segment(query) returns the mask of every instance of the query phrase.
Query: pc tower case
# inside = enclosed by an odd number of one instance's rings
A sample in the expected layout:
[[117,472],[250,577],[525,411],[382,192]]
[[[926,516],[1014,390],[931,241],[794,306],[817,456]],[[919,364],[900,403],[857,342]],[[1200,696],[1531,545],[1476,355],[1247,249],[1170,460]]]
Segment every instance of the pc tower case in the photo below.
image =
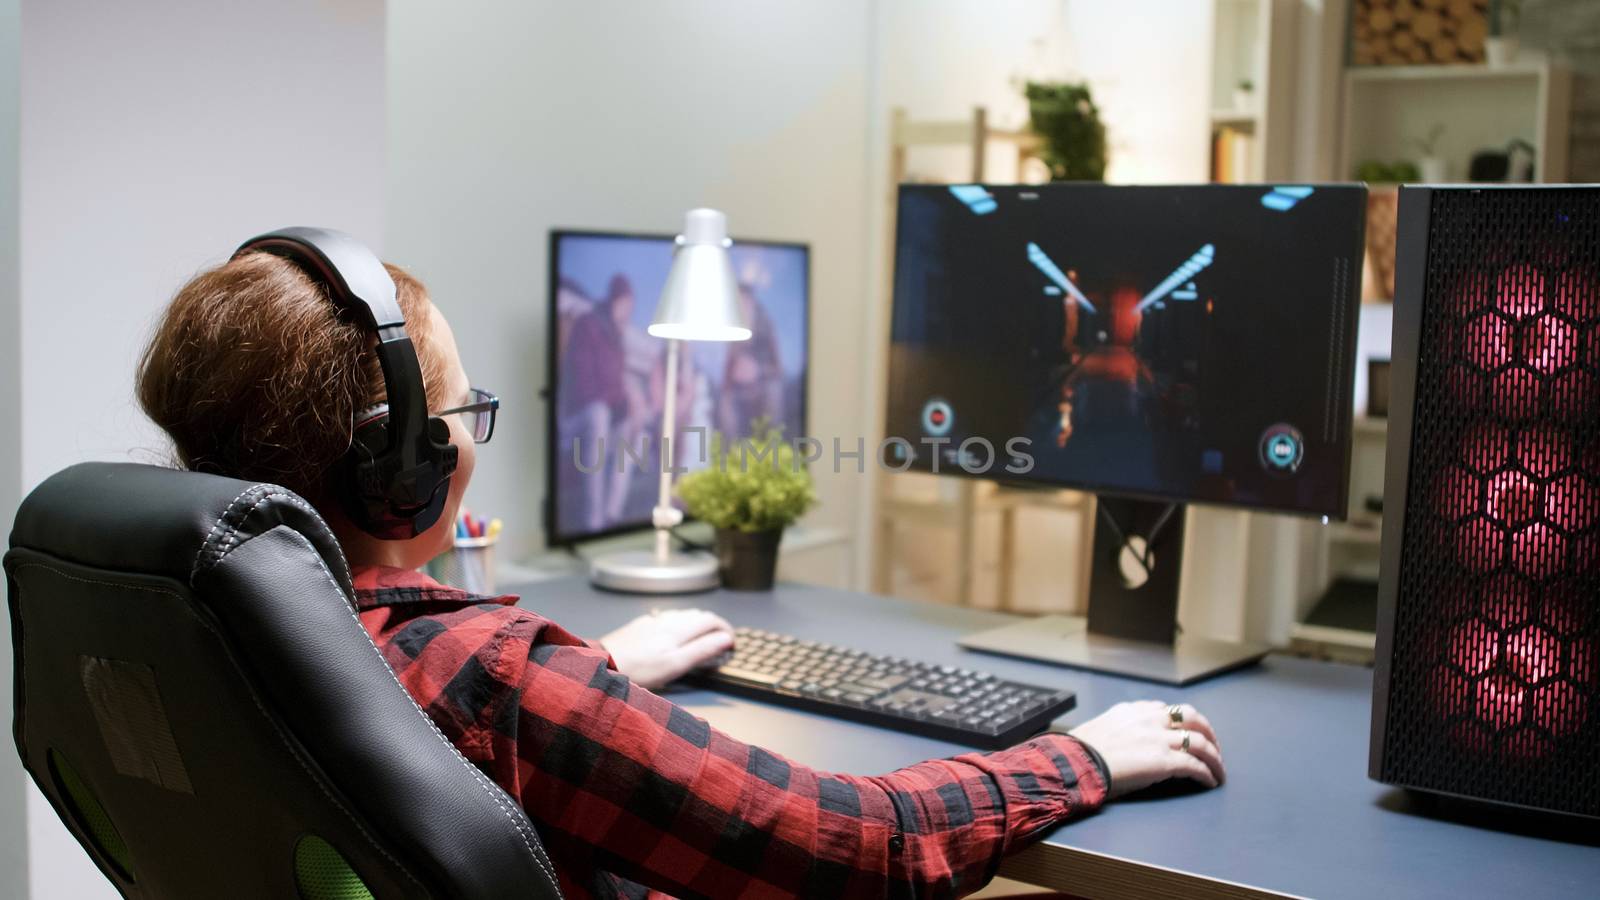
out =
[[1393,353],[1374,697],[1369,773],[1375,780],[1414,789],[1593,817],[1600,816],[1600,374],[1600,186],[1402,188],[1400,200]]

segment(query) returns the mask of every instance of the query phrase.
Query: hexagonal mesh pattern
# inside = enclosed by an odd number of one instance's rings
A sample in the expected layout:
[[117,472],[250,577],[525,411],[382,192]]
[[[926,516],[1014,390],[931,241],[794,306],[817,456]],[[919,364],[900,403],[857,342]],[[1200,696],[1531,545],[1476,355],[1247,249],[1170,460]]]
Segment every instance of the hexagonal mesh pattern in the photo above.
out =
[[1382,768],[1384,781],[1544,808],[1600,815],[1600,362],[1600,190],[1547,190],[1436,191],[1432,194],[1427,268],[1413,412],[1414,420]]

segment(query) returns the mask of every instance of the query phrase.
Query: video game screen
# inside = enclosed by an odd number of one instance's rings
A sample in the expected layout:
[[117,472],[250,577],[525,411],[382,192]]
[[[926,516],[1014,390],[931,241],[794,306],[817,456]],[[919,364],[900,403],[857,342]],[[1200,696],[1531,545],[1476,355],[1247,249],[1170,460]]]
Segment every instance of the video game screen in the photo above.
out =
[[1353,360],[1365,217],[1365,187],[1357,185],[1156,187],[1058,184],[1032,186],[906,185],[899,192],[885,461],[903,468],[1079,488],[1099,493],[1345,517]]
[[[646,333],[673,259],[674,236],[558,231],[551,234],[550,395],[547,543],[557,545],[649,526],[658,491],[667,341]],[[764,418],[793,436],[804,434],[808,337],[809,250],[801,244],[735,241],[730,252],[746,323],[753,337],[743,342],[684,342],[680,356],[674,454],[680,471],[706,466],[709,448],[692,428],[714,429],[732,438],[747,436],[753,422]]]

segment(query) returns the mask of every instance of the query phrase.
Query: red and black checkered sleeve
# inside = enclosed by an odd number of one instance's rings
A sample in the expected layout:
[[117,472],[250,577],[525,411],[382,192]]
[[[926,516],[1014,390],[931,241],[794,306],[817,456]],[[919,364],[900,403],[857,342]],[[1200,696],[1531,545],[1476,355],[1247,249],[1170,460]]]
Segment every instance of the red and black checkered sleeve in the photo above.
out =
[[920,763],[879,777],[863,777],[815,771],[766,750],[739,742],[611,669],[606,656],[541,619],[538,631],[521,640],[497,639],[489,658],[477,653],[482,679],[479,709],[496,745],[487,765],[518,795],[558,859],[588,860],[594,867],[678,896],[793,895],[837,897],[956,896],[975,890],[992,877],[1002,855],[1072,815],[1099,807],[1105,796],[1105,783],[1089,752],[1068,736],[1046,735],[1007,750]]

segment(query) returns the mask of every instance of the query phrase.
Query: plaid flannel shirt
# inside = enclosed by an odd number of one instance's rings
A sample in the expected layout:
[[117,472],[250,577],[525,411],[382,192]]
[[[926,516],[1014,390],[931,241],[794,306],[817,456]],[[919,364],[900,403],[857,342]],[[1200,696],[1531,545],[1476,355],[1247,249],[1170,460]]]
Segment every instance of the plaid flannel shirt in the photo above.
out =
[[950,897],[975,891],[992,877],[1002,856],[1073,815],[1096,809],[1105,797],[1105,780],[1090,751],[1068,736],[1044,735],[1007,750],[924,762],[881,776],[867,777],[819,772],[726,735],[618,673],[601,645],[581,640],[537,614],[515,607],[516,597],[485,598],[441,585],[418,572],[359,567],[354,574],[360,618],[405,686],[460,750],[522,804],[542,837],[569,897],[640,897],[658,892],[675,896]]

